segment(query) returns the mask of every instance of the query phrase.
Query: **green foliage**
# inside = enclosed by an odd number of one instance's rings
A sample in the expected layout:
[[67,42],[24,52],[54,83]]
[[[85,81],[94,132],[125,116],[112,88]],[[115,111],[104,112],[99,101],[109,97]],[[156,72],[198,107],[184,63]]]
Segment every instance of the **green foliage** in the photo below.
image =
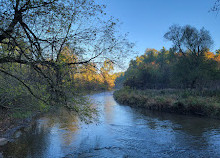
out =
[[142,89],[151,88],[164,88],[169,86],[170,74],[170,69],[169,69],[171,64],[169,51],[168,51],[164,48],[160,51],[159,51],[148,49],[145,54],[141,56],[136,58],[137,59],[131,61],[128,69],[125,73],[124,85],[127,86],[134,88]]
[[46,112],[50,110],[48,109],[52,108],[50,106],[46,104],[41,101],[39,103],[39,110],[42,112]]
[[75,97],[71,99],[71,101],[65,106],[69,109],[75,112],[75,113],[80,119],[80,120],[85,122],[86,123],[90,123],[97,119],[98,113],[98,112],[97,108],[93,105],[91,100],[89,100],[89,98],[85,96],[75,96]]
[[23,112],[22,112],[17,111],[13,113],[12,112],[11,117],[17,119],[22,119],[32,116],[33,113],[31,111]]
[[[114,66],[109,67],[106,62],[103,68],[104,77],[93,65],[88,64],[86,67],[84,66],[76,68],[82,73],[76,73],[75,67],[69,68],[69,70],[61,70],[65,75],[62,81],[62,85],[64,89],[65,95],[68,96],[67,104],[63,104],[52,99],[49,104],[40,100],[36,99],[21,83],[14,78],[0,73],[0,101],[1,105],[0,109],[2,108],[6,109],[10,114],[11,112],[11,117],[19,118],[23,118],[40,111],[41,112],[46,112],[50,110],[52,105],[63,106],[67,107],[72,110],[78,115],[80,119],[88,123],[94,119],[98,112],[94,106],[90,102],[87,97],[81,97],[82,92],[86,92],[90,91],[111,89],[115,85],[110,85],[114,83],[115,75],[110,73]],[[38,96],[44,100],[50,100],[52,96],[51,95],[45,80],[42,80],[42,76],[40,76],[34,71],[25,65],[20,66],[19,64],[4,64],[4,69],[12,74],[20,77],[22,81],[26,81],[26,85],[28,85],[34,94]],[[67,55],[64,57],[69,59]]]
[[220,75],[220,63],[219,56],[214,54],[210,52],[206,52],[202,55],[198,56],[194,56],[187,52],[184,56],[173,52],[172,48],[169,51],[164,48],[160,51],[147,50],[145,54],[141,56],[136,58],[136,60],[131,60],[129,67],[123,76],[118,77],[116,80],[116,85],[123,82],[124,86],[128,86],[134,89],[158,89],[171,88],[188,89],[186,88],[195,89],[202,89],[206,88],[211,89],[215,89],[219,87]]

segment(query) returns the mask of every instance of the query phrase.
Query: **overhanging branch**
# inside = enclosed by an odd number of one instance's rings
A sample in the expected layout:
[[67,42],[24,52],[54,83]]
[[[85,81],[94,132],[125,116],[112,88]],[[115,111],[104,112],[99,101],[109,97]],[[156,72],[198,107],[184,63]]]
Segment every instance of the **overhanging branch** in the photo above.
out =
[[16,76],[9,73],[1,69],[0,68],[0,72],[1,72],[16,79],[17,80],[23,85],[25,86],[32,96],[33,96],[37,99],[45,103],[45,104],[49,104],[44,100],[42,99],[38,96],[34,94],[34,93],[29,86]]

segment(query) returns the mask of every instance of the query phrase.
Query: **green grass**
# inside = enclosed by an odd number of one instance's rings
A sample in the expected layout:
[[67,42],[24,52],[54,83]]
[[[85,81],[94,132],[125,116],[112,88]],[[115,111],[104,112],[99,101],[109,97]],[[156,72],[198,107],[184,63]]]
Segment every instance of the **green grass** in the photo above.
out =
[[135,90],[127,88],[122,89],[114,92],[114,97],[116,100],[118,102],[125,105],[129,105],[135,107],[140,107],[152,110],[153,110],[178,113],[183,114],[188,114],[204,116],[215,118],[220,118],[220,93],[217,91],[207,91],[185,90],[177,90],[173,89],[157,90]]

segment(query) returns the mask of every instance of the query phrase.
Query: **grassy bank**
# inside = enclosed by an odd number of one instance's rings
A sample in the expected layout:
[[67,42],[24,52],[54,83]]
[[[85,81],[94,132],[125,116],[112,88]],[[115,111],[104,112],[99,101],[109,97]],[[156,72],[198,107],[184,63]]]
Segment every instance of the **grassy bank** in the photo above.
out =
[[182,114],[188,114],[197,115],[220,119],[220,93],[215,91],[203,91],[181,90],[175,90],[171,89],[163,90],[133,90],[128,88],[124,88],[120,90],[114,92],[114,97],[116,101],[122,104],[129,105],[129,106],[145,108],[151,110],[170,112]]

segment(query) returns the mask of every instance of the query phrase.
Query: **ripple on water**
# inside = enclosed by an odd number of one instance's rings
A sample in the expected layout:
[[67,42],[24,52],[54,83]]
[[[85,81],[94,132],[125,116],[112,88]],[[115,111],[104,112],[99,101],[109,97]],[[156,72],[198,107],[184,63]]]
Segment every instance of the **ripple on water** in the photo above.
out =
[[131,107],[119,105],[114,100],[112,96],[112,92],[107,92],[103,93],[97,94],[91,96],[96,105],[100,108],[100,122],[87,125],[77,122],[75,118],[67,112],[61,112],[58,117],[58,114],[47,115],[39,119],[34,127],[23,136],[8,144],[6,148],[1,149],[0,153],[6,157],[51,157],[55,158],[60,157],[133,157],[172,157],[176,158],[195,157],[219,157],[220,153],[220,124],[219,120],[208,119],[195,117],[164,113],[131,108]]

